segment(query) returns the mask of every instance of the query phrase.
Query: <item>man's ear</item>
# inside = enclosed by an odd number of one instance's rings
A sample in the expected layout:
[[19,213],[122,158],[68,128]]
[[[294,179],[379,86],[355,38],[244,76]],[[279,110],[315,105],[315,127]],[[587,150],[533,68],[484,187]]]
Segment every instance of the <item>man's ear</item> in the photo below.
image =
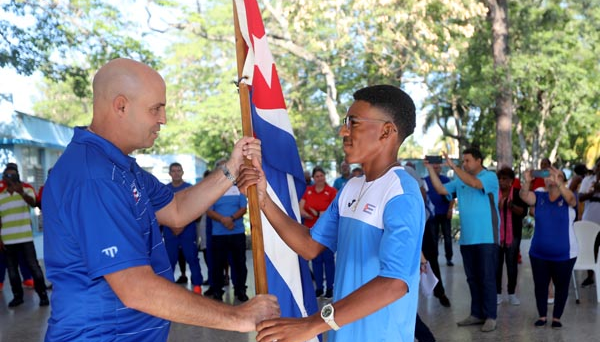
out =
[[113,112],[117,113],[119,115],[124,115],[128,102],[127,98],[123,95],[117,95],[113,101],[112,106]]

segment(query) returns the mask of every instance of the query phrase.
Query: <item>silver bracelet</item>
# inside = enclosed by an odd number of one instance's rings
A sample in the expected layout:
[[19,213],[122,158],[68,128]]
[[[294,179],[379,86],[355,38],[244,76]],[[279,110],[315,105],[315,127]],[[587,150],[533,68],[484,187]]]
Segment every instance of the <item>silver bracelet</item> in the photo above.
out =
[[231,181],[234,184],[232,185],[237,185],[237,182],[235,177],[233,176],[225,165],[226,164],[223,164],[219,166],[219,168],[223,173],[227,179]]

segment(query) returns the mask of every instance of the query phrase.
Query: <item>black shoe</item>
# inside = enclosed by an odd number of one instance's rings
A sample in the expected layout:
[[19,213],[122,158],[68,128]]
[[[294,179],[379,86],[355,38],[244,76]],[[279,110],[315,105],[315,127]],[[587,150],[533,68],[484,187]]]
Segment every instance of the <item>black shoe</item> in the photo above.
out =
[[445,307],[449,307],[451,306],[450,302],[448,298],[445,294],[444,294],[440,296],[439,299],[440,304]]
[[325,293],[324,298],[329,299],[331,299],[333,296],[333,290],[331,289],[327,289]]
[[201,284],[204,286],[209,285],[209,281],[207,280],[206,280]]
[[322,296],[324,292],[323,291],[322,289],[317,289],[315,292],[315,294],[317,298]]
[[535,327],[544,327],[547,323],[547,321],[546,320],[538,319],[534,324]]
[[209,287],[209,289],[204,292],[204,296],[209,297],[211,297],[214,293],[215,295],[215,290],[211,287]]
[[184,275],[183,275],[179,277],[176,281],[177,284],[187,284],[188,282],[188,278]]
[[42,296],[41,298],[40,296],[39,306],[42,307],[49,306],[49,300],[47,296]]
[[248,301],[249,299],[247,295],[245,294],[247,293],[238,293],[240,294],[236,294],[238,295],[236,296],[239,301],[244,302]]
[[586,287],[594,284],[594,279],[592,277],[588,277],[582,282],[581,286],[584,287]]
[[15,298],[9,302],[8,307],[16,307],[24,303],[24,302],[23,298]]
[[450,260],[447,261],[447,266],[451,266],[450,267],[454,266],[454,263]]
[[551,326],[554,329],[561,329],[562,327],[562,325],[560,321],[552,321]]
[[213,293],[211,296],[212,299],[219,301],[223,301],[223,293]]

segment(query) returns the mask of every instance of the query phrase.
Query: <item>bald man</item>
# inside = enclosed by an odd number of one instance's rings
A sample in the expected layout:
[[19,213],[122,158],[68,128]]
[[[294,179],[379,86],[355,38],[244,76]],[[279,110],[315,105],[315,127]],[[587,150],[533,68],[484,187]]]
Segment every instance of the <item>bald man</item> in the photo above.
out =
[[[143,170],[129,154],[137,149],[151,147],[166,121],[166,98],[165,83],[161,76],[147,65],[129,59],[115,59],[100,68],[93,81],[93,118],[90,127],[76,127],[73,139],[54,167],[45,188],[43,200],[45,227],[44,238],[46,271],[54,286],[51,303],[52,309],[45,341],[104,340],[166,341],[171,321],[199,326],[244,332],[255,330],[256,324],[265,319],[279,316],[279,307],[274,296],[260,295],[236,307],[205,298],[174,284],[174,277],[158,226],[183,227],[203,213],[235,183],[239,167],[245,159],[260,160],[260,142],[252,138],[243,138],[235,145],[230,158],[221,169],[209,175],[200,183],[174,194],[151,174]],[[173,228],[176,235],[183,228]]]

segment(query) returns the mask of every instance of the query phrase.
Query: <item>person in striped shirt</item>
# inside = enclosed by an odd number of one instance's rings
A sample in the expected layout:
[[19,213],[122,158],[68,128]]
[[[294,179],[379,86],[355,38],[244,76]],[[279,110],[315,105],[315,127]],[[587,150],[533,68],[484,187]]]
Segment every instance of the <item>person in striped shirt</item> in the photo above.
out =
[[18,271],[18,261],[19,253],[23,253],[27,265],[31,271],[33,277],[35,289],[40,299],[39,306],[49,306],[44,276],[38,261],[34,244],[31,224],[30,207],[34,207],[36,203],[34,190],[23,186],[17,168],[8,164],[3,173],[3,178],[7,186],[0,194],[0,249],[5,251],[9,277],[14,298],[9,303],[9,307],[15,307],[23,304],[23,289]]

